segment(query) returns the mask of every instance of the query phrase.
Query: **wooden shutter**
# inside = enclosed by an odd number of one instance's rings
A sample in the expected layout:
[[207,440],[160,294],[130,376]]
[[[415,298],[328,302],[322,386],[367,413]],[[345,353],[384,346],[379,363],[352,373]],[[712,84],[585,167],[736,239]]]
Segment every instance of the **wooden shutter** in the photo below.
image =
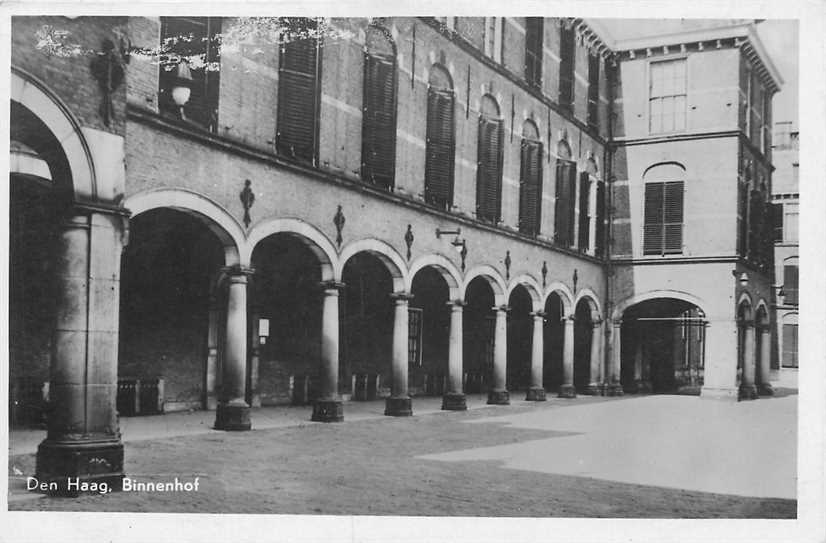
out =
[[798,291],[798,275],[799,273],[797,265],[786,265],[784,268],[784,281],[782,289],[784,294],[784,305],[798,305],[799,301]]
[[277,152],[289,157],[307,161],[315,162],[317,125],[318,97],[318,40],[311,38],[287,42],[282,49],[279,70],[279,89],[277,113],[277,131],[276,142]]
[[579,250],[585,251],[589,248],[590,236],[590,217],[589,213],[590,209],[590,180],[588,172],[582,172],[580,176],[579,201],[579,222],[578,245]]
[[668,182],[664,184],[664,230],[663,237],[664,241],[663,254],[677,254],[682,253],[683,209],[683,199],[684,185],[682,181]]
[[737,219],[737,254],[746,257],[748,233],[747,227],[748,199],[748,192],[747,185],[743,183],[738,183],[738,196]]
[[495,223],[499,220],[501,192],[501,169],[504,134],[502,121],[480,116],[479,121],[477,177],[477,218]]
[[750,195],[749,206],[748,228],[749,246],[748,257],[758,261],[761,255],[760,236],[762,232],[762,207],[763,209],[761,194],[758,190],[752,190]]
[[391,57],[365,54],[365,75],[362,144],[362,176],[364,180],[387,189],[394,187],[396,120],[395,59]]
[[438,90],[430,88],[428,93],[425,178],[425,202],[443,209],[449,210],[452,205],[455,161],[454,106],[454,93],[450,90]]
[[775,242],[782,242],[784,238],[783,235],[783,203],[776,203],[771,205],[771,221],[773,226],[772,239]]
[[573,28],[568,28],[563,26],[560,31],[560,69],[559,92],[559,105],[569,110],[573,108],[574,92],[574,62],[575,38]]
[[557,160],[556,175],[555,238],[557,243],[564,246],[570,246],[573,241],[574,203],[575,185],[575,164],[571,161]]
[[525,78],[528,83],[535,86],[541,85],[542,64],[543,24],[543,19],[539,17],[526,17],[526,39],[525,62]]
[[643,254],[647,255],[656,254],[662,254],[663,240],[663,219],[664,183],[646,183],[645,187],[644,204]]
[[598,126],[599,87],[599,81],[600,59],[598,55],[589,55],[588,88],[588,99],[587,122],[590,126],[594,127]]
[[596,189],[596,214],[595,237],[595,254],[598,256],[603,256],[605,249],[605,201],[605,182],[598,182]]
[[539,231],[541,211],[542,175],[541,165],[542,157],[542,143],[537,141],[522,139],[521,150],[521,164],[519,228],[522,233],[529,235],[536,235]]
[[798,324],[783,324],[783,348],[782,367],[797,368],[798,366]]

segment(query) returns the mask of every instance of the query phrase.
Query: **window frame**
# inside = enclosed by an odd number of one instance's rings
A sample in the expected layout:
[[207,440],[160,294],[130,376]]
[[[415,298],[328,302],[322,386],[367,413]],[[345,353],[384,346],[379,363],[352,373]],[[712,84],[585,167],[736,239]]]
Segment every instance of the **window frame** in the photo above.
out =
[[[520,140],[520,186],[519,195],[518,226],[519,232],[532,237],[536,236],[541,232],[541,228],[543,183],[543,161],[544,145],[539,136],[535,139],[522,136]],[[524,224],[526,218],[523,214],[524,209],[527,204],[523,201],[525,197],[524,190],[528,182],[525,176],[526,169],[525,158],[525,147],[529,145],[535,145],[537,148],[537,164],[536,197],[535,208],[533,211],[533,217],[529,217],[534,221],[534,226],[533,230],[529,230]]]
[[[572,114],[574,110],[575,98],[576,62],[576,31],[572,24],[569,29],[566,23],[562,22],[560,28],[560,44],[559,53],[560,59],[557,103],[564,110]],[[566,58],[565,52],[568,46],[562,46],[569,40],[570,58]]]
[[[655,181],[644,181],[643,198],[642,242],[640,245],[644,257],[653,257],[657,256],[661,257],[676,256],[684,254],[685,205],[685,180]],[[647,206],[645,204],[649,186],[655,186],[657,185],[662,186],[662,197],[660,210],[662,217],[660,222],[647,222],[646,217]],[[667,196],[666,191],[668,185],[679,185],[681,189],[680,192],[681,202],[680,207],[681,213],[681,222],[666,221],[667,207]],[[655,227],[660,226],[660,240],[658,252],[646,251],[646,235],[647,227]],[[667,248],[667,226],[675,226],[680,224],[680,247],[671,249]]]
[[[543,81],[544,39],[544,18],[540,17],[525,17],[525,55],[524,80],[531,86],[538,89],[542,87]],[[539,33],[534,37],[538,44],[538,49],[534,50],[531,49],[531,29]]]
[[[503,26],[505,21],[505,17],[485,17],[483,31],[483,54],[498,63],[502,63],[503,54]],[[490,40],[489,32],[492,26],[493,30],[493,39]]]
[[[689,124],[688,120],[688,109],[689,84],[690,78],[688,56],[687,54],[678,54],[674,55],[668,55],[647,61],[646,70],[647,86],[646,90],[647,100],[646,112],[647,130],[648,134],[674,134],[684,132],[688,129]],[[653,75],[652,72],[654,65],[672,63],[674,62],[684,62],[684,94],[663,95],[652,98]],[[683,114],[684,124],[682,128],[676,128],[669,130],[654,130],[652,124],[652,103],[653,99],[675,98],[683,95],[684,101],[684,107]]]

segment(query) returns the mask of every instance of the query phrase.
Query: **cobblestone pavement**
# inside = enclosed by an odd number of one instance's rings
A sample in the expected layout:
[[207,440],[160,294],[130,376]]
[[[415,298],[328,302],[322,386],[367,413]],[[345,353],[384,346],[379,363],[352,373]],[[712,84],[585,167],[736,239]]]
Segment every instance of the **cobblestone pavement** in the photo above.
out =
[[[41,498],[28,500],[23,477],[34,471],[34,454],[28,453],[10,457],[10,481],[10,510],[40,510],[361,515],[704,518],[792,518],[797,514],[794,496],[796,396],[730,404],[676,396],[627,396],[619,399],[581,397],[574,400],[553,399],[543,403],[514,402],[511,406],[482,407],[481,398],[470,402],[479,408],[464,412],[439,412],[435,399],[413,403],[418,414],[411,418],[382,417],[380,402],[348,407],[349,418],[342,424],[310,423],[299,410],[266,427],[259,412],[252,432],[226,433],[208,430],[173,436],[166,429],[160,438],[125,439],[126,473],[133,480],[144,482],[190,481],[201,478],[198,492],[117,492],[106,495],[90,494],[74,499]],[[736,468],[736,474],[714,486],[710,482],[719,474]],[[763,478],[763,484],[743,485],[741,478]]]

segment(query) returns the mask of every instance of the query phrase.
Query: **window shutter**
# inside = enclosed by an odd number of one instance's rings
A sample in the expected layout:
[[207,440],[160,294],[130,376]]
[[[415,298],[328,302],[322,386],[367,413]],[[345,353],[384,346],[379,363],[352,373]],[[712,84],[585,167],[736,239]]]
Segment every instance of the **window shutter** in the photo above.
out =
[[598,55],[589,55],[588,88],[588,100],[587,121],[590,127],[596,127],[598,124],[599,88],[599,80],[600,58]]
[[286,43],[283,47],[279,70],[279,88],[277,120],[278,126],[276,141],[277,152],[286,156],[309,161],[315,160],[317,101],[318,90],[317,85],[317,39],[303,39]]
[[429,89],[428,95],[425,178],[425,198],[427,203],[449,210],[453,199],[453,185],[455,162],[454,109],[454,96],[452,91]]
[[776,204],[771,204],[771,216],[773,227],[772,241],[776,242],[782,242],[784,238],[783,237],[783,203],[778,203]]
[[395,62],[393,58],[370,55],[365,55],[365,79],[362,142],[363,179],[387,189],[394,187],[396,122],[395,115],[396,110],[395,91]]
[[798,290],[798,265],[786,265],[784,268],[784,282],[782,290],[785,296],[784,301],[785,305],[798,305],[799,301]]
[[574,208],[575,203],[573,199],[575,192],[575,164],[569,161],[561,160],[557,160],[556,179],[556,202],[555,233],[557,243],[564,246],[569,246],[573,243],[572,234],[573,234]]
[[477,179],[477,218],[496,223],[499,219],[501,191],[501,169],[504,133],[502,121],[480,116],[479,123],[478,150]]
[[783,324],[783,350],[782,367],[797,368],[798,366],[798,324]]
[[580,176],[579,207],[579,224],[578,247],[580,251],[585,251],[589,248],[590,236],[590,218],[589,214],[590,208],[590,180],[588,172],[582,172]]
[[542,61],[543,25],[543,19],[538,17],[526,17],[526,38],[525,61],[525,78],[528,83],[535,86],[541,85]]
[[654,254],[662,254],[663,234],[662,228],[663,222],[664,183],[648,183],[645,186],[644,209],[643,254],[647,255]]
[[762,232],[762,201],[760,192],[757,190],[752,190],[750,195],[749,208],[749,224],[748,228],[749,242],[749,257],[758,261],[761,257],[760,236]]
[[596,189],[596,214],[595,237],[594,243],[595,245],[595,252],[597,256],[603,256],[605,249],[605,192],[605,186],[604,182],[598,182]]
[[743,183],[738,183],[738,190],[737,229],[737,251],[739,256],[745,256],[747,249],[747,240],[748,232],[747,228],[748,194],[747,186]]
[[542,180],[541,162],[542,158],[542,146],[541,142],[524,139],[522,140],[520,194],[520,215],[519,224],[520,232],[530,235],[536,235],[539,231],[541,206]]
[[682,253],[683,210],[683,197],[684,185],[682,181],[665,183],[664,190],[664,254]]
[[572,109],[574,96],[574,58],[575,38],[573,28],[568,28],[563,26],[560,31],[560,69],[559,92],[559,105],[569,110]]

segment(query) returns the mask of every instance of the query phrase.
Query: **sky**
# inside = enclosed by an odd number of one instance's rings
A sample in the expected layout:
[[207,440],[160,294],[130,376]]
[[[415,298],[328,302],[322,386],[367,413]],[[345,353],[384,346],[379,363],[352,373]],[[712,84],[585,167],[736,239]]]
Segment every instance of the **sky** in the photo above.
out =
[[[766,19],[757,24],[757,33],[771,59],[784,81],[781,89],[773,98],[773,118],[775,122],[792,121],[797,127],[799,94],[798,69],[799,52],[798,21],[787,19]],[[610,37],[614,40],[632,39],[646,36],[721,25],[732,22],[749,22],[749,19],[611,19],[599,19],[599,23],[610,33]]]

